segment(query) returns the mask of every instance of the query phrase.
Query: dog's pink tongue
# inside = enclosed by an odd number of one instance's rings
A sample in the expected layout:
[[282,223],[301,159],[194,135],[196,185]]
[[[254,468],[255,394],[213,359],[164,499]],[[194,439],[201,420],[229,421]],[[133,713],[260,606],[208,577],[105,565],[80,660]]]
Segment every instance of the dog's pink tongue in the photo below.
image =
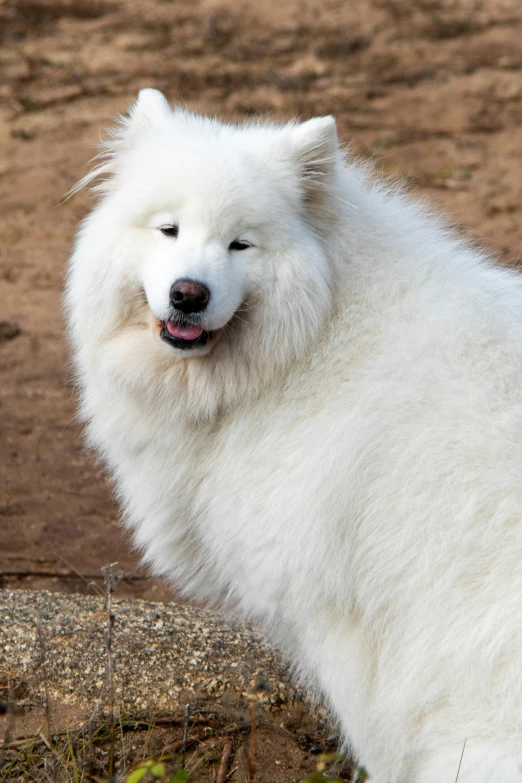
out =
[[167,330],[172,337],[185,340],[195,340],[203,333],[203,329],[198,326],[177,324],[167,320],[166,326]]

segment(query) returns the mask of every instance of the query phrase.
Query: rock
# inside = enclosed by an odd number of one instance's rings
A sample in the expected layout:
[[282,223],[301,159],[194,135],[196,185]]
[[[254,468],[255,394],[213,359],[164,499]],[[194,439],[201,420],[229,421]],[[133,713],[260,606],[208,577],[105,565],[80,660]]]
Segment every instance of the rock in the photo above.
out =
[[[229,696],[248,700],[253,692],[267,707],[280,705],[297,699],[298,694],[290,683],[282,659],[253,628],[245,624],[228,622],[209,611],[178,604],[165,604],[113,598],[112,609],[113,618],[112,647],[114,663],[114,691],[117,695],[116,708],[125,711],[148,708],[162,711],[177,708],[181,693],[184,700],[222,697],[226,691]],[[51,702],[92,709],[98,699],[106,700],[108,662],[107,643],[108,618],[103,598],[45,592],[0,590],[0,698],[9,699],[8,686],[20,688],[21,682],[35,703],[43,702],[46,686]]]
[[8,341],[15,338],[21,334],[21,329],[18,324],[14,322],[4,321],[0,321],[0,342]]

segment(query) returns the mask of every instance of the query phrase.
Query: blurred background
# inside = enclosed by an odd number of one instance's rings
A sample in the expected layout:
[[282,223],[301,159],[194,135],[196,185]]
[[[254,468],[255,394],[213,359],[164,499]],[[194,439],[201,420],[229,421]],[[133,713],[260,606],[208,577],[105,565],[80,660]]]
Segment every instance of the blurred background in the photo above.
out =
[[334,113],[341,137],[357,156],[374,159],[378,171],[408,182],[414,197],[426,197],[464,231],[495,251],[501,263],[518,264],[522,243],[522,4],[517,0],[260,0],[255,3],[207,0],[0,0],[0,586],[86,592],[102,579],[100,567],[117,560],[127,575],[118,593],[167,601],[169,590],[143,573],[118,520],[119,514],[102,470],[82,446],[81,431],[75,422],[75,402],[61,312],[61,292],[67,259],[77,222],[89,211],[89,196],[83,193],[62,204],[66,192],[86,171],[100,132],[117,112],[124,112],[141,87],[152,86],[194,110],[234,119],[270,116],[281,119]]

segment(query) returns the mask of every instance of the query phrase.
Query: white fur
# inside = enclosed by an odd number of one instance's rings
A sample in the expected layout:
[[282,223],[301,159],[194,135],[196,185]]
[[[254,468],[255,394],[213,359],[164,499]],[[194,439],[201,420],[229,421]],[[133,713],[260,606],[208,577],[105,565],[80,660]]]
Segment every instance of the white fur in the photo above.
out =
[[[342,159],[331,117],[282,127],[258,124],[235,127],[170,109],[161,94],[148,90],[111,136],[100,165],[85,180],[103,177],[100,202],[81,227],[70,269],[66,304],[89,438],[108,463],[144,559],[192,599],[232,607],[263,626],[313,688],[327,696],[344,735],[376,783],[453,783],[466,739],[459,783],[516,783],[522,773],[522,279],[499,267],[397,191],[373,183],[366,171]],[[205,353],[193,355],[163,347],[150,324],[150,313],[163,320],[171,282],[183,275],[205,278],[213,293],[206,327],[225,327],[223,336]],[[179,222],[179,239],[163,237],[157,227],[164,220]],[[234,254],[226,248],[239,235],[256,246]]]

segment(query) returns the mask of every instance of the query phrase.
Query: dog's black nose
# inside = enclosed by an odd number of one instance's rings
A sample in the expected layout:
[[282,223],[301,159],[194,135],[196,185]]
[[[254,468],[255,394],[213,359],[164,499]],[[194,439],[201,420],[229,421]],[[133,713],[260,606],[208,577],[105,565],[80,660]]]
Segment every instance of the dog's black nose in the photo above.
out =
[[210,298],[210,291],[206,286],[199,282],[189,279],[178,279],[172,286],[170,292],[170,300],[173,308],[184,313],[197,313],[203,311],[206,307]]

